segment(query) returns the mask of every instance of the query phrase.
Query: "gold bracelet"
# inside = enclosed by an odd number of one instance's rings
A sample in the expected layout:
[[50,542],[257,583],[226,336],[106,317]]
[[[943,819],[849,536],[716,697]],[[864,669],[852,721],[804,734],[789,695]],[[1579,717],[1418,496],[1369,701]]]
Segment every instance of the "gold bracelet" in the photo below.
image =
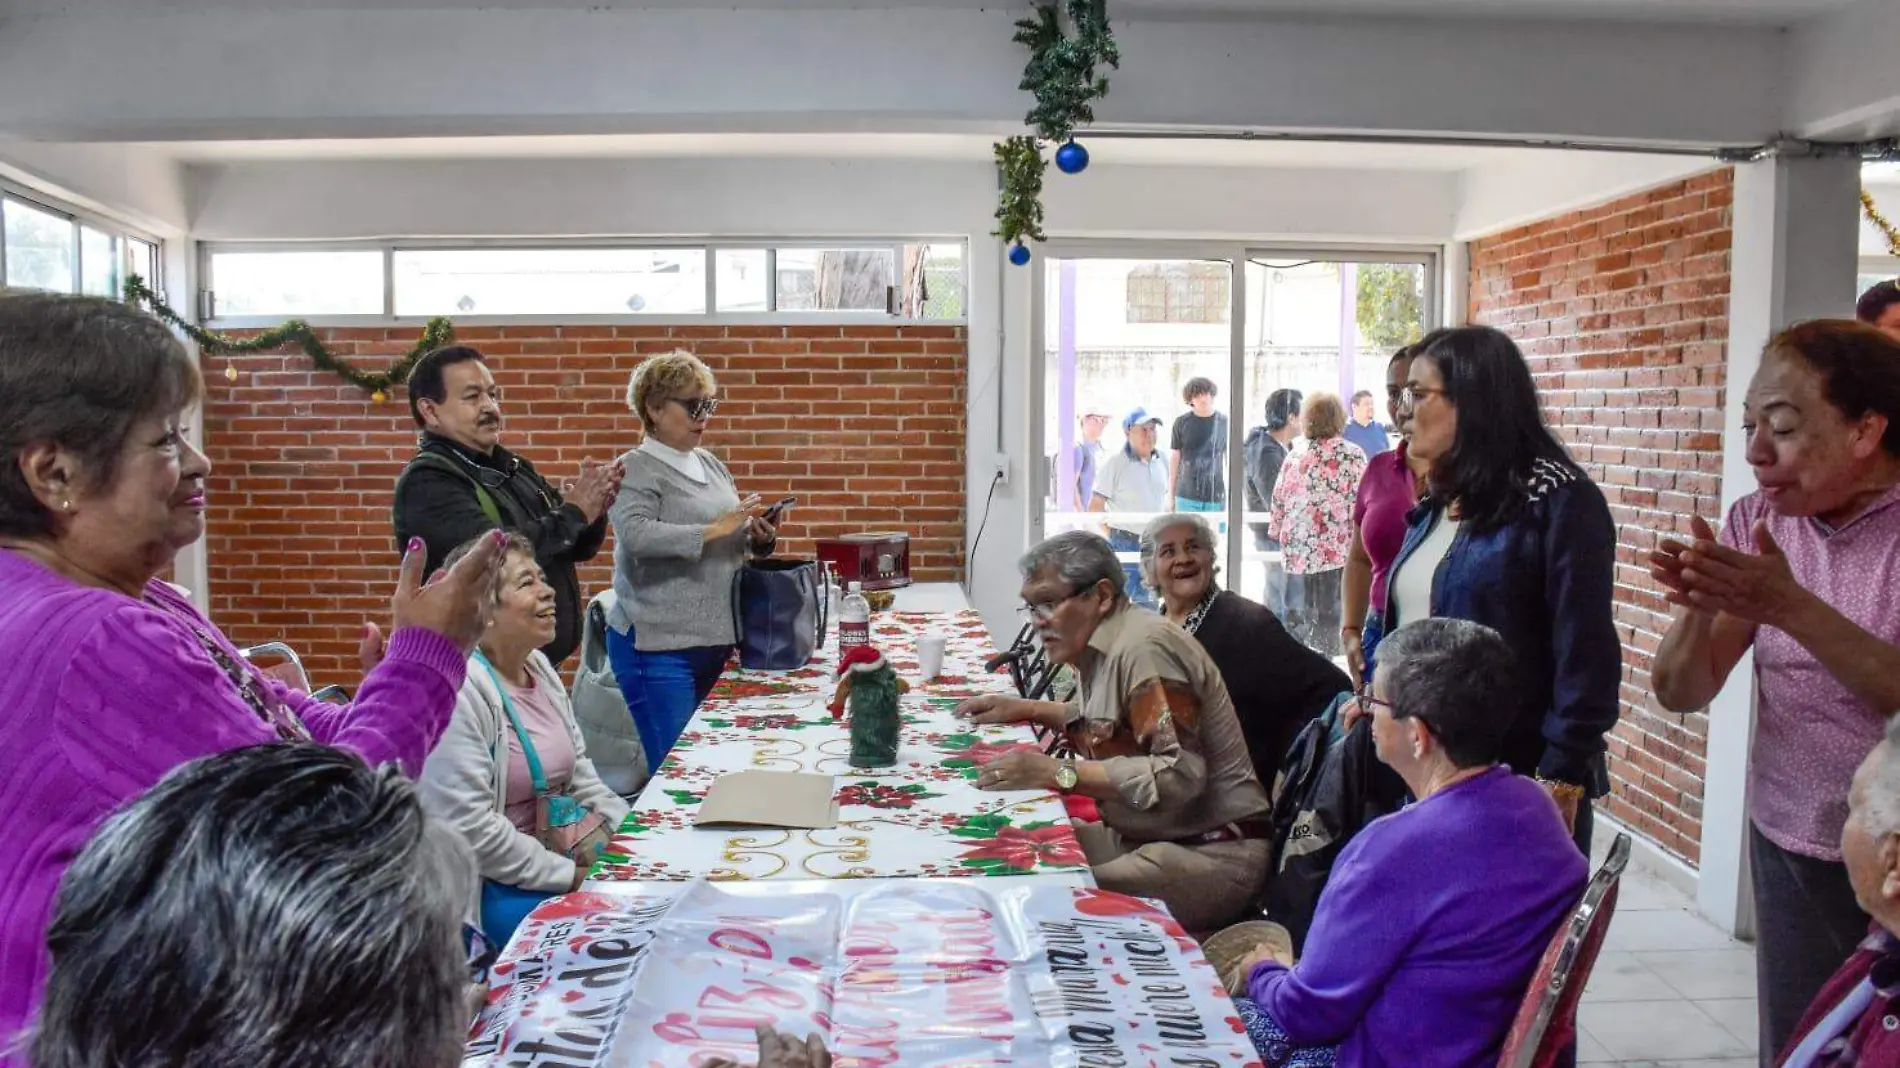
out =
[[1580,801],[1584,794],[1584,787],[1578,784],[1562,782],[1546,779],[1541,776],[1535,776],[1535,782],[1549,790],[1553,797],[1561,801]]

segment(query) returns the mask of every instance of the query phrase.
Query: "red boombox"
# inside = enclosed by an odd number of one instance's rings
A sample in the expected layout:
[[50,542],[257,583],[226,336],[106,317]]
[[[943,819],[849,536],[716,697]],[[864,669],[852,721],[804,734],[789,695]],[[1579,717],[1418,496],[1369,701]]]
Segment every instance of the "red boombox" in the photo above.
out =
[[902,532],[868,532],[816,539],[817,555],[829,564],[841,585],[859,581],[865,591],[895,589],[910,586],[909,535]]

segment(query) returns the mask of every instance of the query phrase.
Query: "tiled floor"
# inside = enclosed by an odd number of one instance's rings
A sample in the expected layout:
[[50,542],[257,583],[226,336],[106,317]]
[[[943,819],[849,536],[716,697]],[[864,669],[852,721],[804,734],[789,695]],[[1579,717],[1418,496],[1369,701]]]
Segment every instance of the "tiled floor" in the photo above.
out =
[[1702,1068],[1755,1066],[1757,1057],[1754,951],[1748,944],[1733,941],[1695,913],[1688,897],[1633,866],[1622,880],[1619,903],[1601,955],[1583,995],[1580,1016],[1579,1063],[1634,1068]]

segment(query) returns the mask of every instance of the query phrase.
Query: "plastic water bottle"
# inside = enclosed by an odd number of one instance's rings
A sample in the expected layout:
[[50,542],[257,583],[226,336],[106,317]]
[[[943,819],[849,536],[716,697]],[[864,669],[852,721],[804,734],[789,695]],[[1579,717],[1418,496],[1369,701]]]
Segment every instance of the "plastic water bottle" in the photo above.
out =
[[869,645],[869,624],[870,610],[869,603],[862,593],[862,583],[853,580],[848,587],[848,591],[840,603],[838,613],[838,653],[841,660],[848,651],[856,647]]

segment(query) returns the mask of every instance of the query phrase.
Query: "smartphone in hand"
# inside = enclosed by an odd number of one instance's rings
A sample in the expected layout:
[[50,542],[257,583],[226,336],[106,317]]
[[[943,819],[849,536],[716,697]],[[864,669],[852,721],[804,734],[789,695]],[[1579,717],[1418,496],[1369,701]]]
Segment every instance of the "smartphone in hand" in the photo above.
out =
[[794,496],[787,496],[777,501],[766,510],[761,517],[765,522],[776,525],[783,512],[795,504],[798,499]]

